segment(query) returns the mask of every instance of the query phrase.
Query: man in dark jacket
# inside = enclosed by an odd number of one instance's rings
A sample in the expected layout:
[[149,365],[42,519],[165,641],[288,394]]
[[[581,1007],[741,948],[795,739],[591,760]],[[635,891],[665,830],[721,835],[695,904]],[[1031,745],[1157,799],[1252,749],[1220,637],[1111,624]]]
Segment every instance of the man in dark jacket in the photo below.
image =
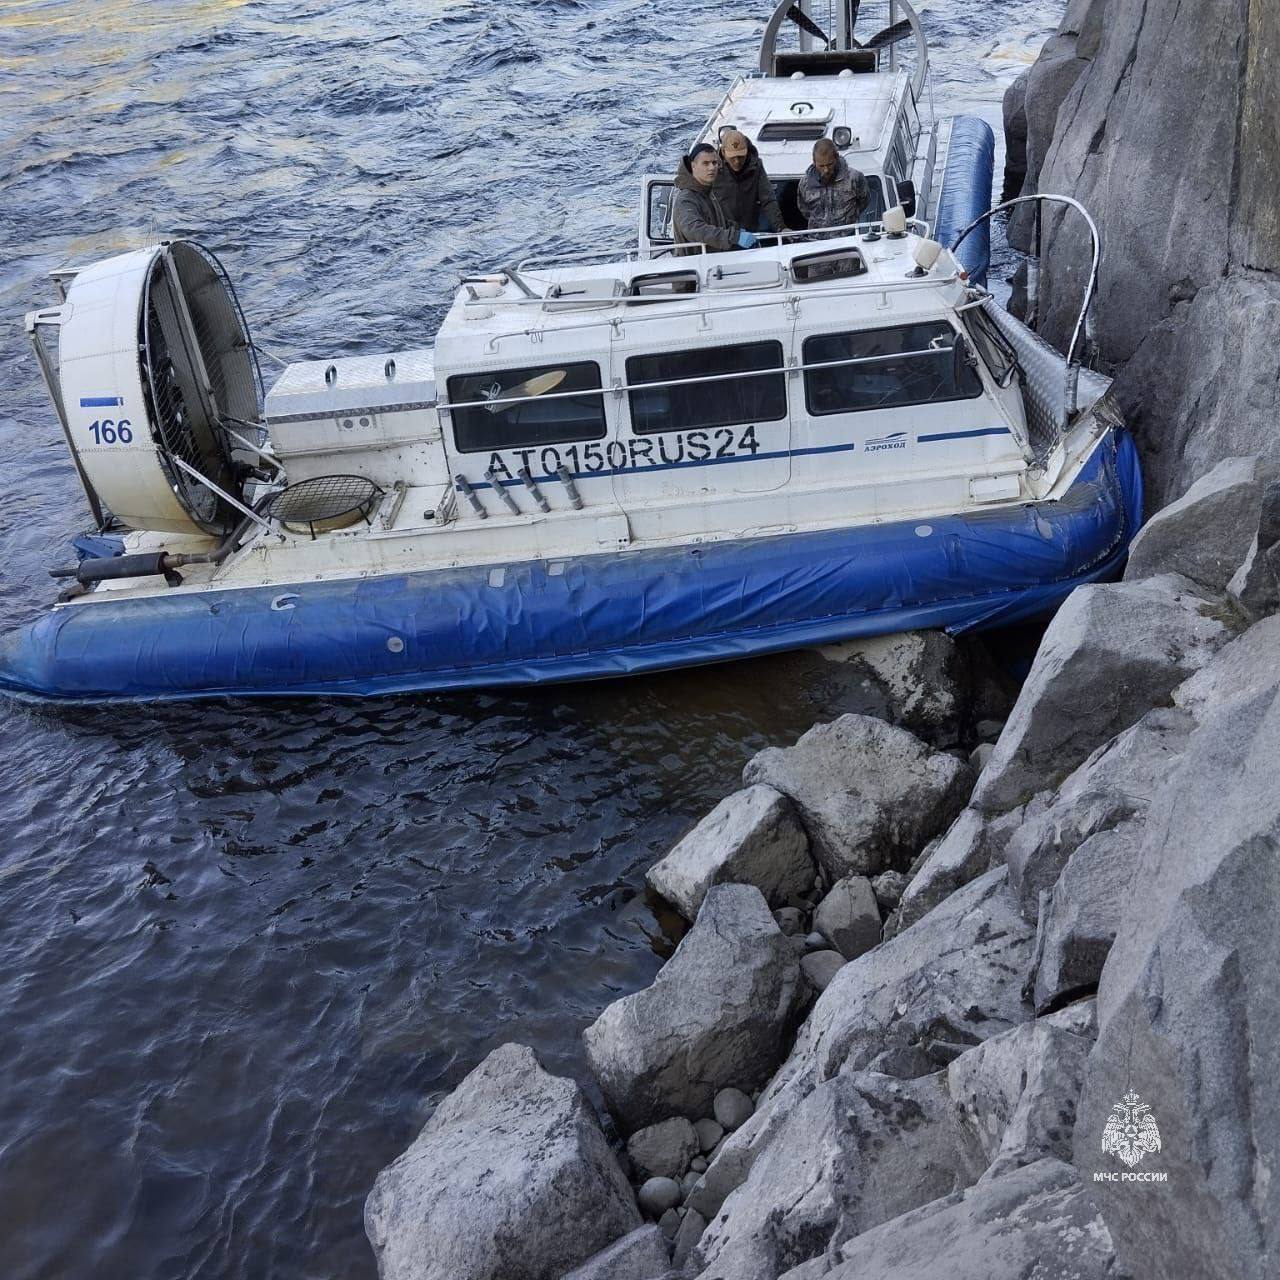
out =
[[738,223],[731,221],[714,190],[714,186],[720,167],[719,155],[713,146],[704,143],[697,145],[688,156],[683,158],[676,175],[673,208],[673,227],[676,244],[702,244],[714,252],[753,247],[758,243],[756,237]]
[[810,230],[856,223],[868,199],[869,191],[867,180],[862,173],[850,167],[830,139],[822,138],[813,147],[813,162],[800,181],[797,192],[797,202]]
[[715,193],[730,220],[749,230],[781,232],[787,230],[772,184],[755,147],[746,136],[734,129],[726,129],[721,137],[721,167],[714,186]]

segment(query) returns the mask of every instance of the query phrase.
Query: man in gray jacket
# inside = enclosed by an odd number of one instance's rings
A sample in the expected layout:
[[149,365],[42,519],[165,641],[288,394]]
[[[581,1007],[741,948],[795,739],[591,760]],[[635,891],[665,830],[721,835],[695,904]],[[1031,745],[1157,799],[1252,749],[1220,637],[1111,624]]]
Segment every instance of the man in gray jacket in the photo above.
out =
[[673,208],[673,227],[676,244],[701,244],[714,251],[725,251],[740,248],[752,248],[758,243],[755,235],[730,220],[713,187],[720,169],[719,155],[714,147],[704,143],[697,145],[688,156],[683,158],[676,175]]
[[861,172],[850,167],[829,139],[823,137],[813,147],[813,161],[800,181],[797,193],[797,202],[810,230],[856,223],[868,199],[869,191],[867,180]]
[[720,146],[721,166],[713,189],[730,220],[751,231],[781,232],[787,229],[771,181],[755,147],[745,135],[735,129],[727,129],[721,134]]

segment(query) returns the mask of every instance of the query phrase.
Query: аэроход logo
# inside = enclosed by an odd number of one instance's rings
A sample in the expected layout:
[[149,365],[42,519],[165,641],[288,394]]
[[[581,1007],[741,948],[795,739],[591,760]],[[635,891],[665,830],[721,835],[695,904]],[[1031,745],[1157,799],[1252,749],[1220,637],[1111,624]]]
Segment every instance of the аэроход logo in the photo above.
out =
[[[1102,1135],[1101,1146],[1103,1152],[1115,1156],[1132,1170],[1147,1154],[1161,1151],[1161,1141],[1159,1130],[1149,1105],[1142,1103],[1138,1094],[1131,1090],[1121,1101],[1113,1106],[1113,1113],[1108,1119]],[[1095,1181],[1167,1181],[1168,1175],[1164,1173],[1132,1174],[1096,1173]]]

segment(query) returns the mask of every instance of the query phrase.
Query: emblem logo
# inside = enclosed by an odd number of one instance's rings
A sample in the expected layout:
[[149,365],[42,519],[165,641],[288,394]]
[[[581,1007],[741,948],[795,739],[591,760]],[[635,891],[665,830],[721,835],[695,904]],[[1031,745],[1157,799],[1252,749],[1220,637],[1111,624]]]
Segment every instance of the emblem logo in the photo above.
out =
[[1130,1090],[1121,1101],[1113,1106],[1113,1114],[1108,1118],[1101,1140],[1102,1152],[1116,1156],[1131,1169],[1147,1154],[1161,1151],[1161,1140],[1158,1128],[1147,1104],[1141,1102],[1138,1094]]

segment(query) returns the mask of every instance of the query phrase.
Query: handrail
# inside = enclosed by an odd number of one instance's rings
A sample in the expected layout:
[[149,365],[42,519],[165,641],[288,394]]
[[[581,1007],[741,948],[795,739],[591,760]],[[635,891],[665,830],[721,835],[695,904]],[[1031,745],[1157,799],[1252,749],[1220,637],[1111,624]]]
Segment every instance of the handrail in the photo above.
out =
[[1096,224],[1084,206],[1072,197],[1048,193],[1022,196],[1003,202],[971,222],[957,234],[950,248],[952,253],[973,230],[996,214],[1025,202],[1057,202],[1073,208],[1081,214],[1089,228],[1092,244],[1092,261],[1083,301],[1070,342],[1065,353],[1068,364],[1073,364],[1076,346],[1085,323],[1088,310],[1096,291],[1101,249],[1100,234]]
[[[783,248],[798,240],[848,239],[855,236],[862,237],[867,230],[884,232],[881,218],[862,221],[821,228],[791,229],[781,232],[759,233],[758,240],[778,242],[765,248]],[[617,248],[599,248],[545,258],[530,257],[518,261],[515,270],[524,273],[535,273],[539,270],[557,265],[569,265],[601,257],[625,262],[654,261],[632,256],[637,250],[626,249],[627,257],[619,260]],[[698,242],[671,242],[672,258],[692,258],[725,251],[713,250]],[[931,228],[929,222],[913,217],[907,224],[908,230],[922,238],[928,238]],[[492,305],[495,299],[481,299]]]
[[614,383],[608,386],[586,388],[576,391],[491,399],[436,402],[436,410],[485,409],[498,406],[609,395],[619,396],[624,393],[749,378],[806,373],[812,371],[878,363],[894,360],[945,355],[954,359],[954,346],[952,346],[866,357],[854,357],[841,360],[781,365],[757,370],[736,371],[678,379],[635,383]]

